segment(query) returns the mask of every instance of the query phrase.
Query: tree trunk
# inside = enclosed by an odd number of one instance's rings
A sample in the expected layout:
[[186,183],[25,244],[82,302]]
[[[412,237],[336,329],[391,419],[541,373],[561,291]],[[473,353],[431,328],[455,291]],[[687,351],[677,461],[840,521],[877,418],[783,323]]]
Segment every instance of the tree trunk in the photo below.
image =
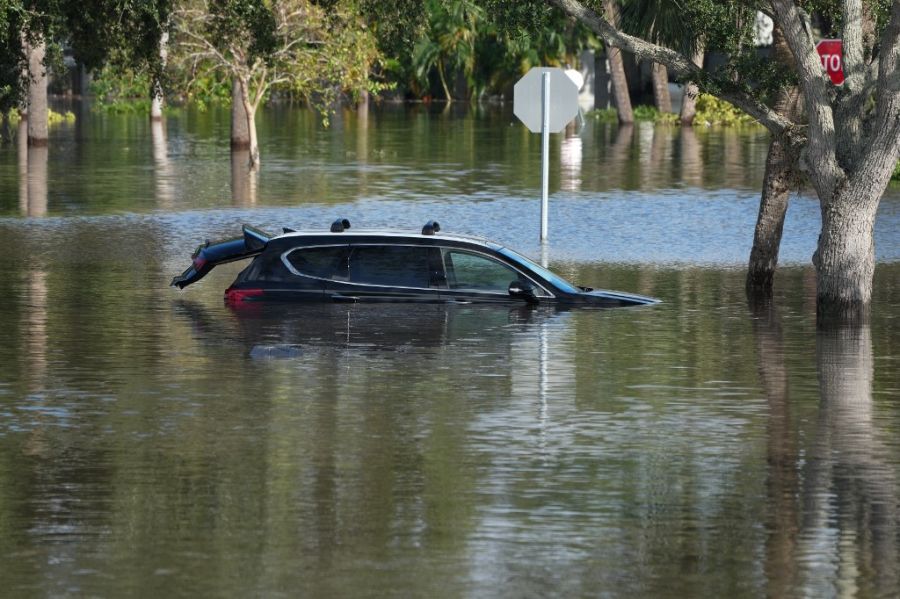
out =
[[[695,83],[689,82],[685,84],[680,112],[680,121],[683,126],[692,126],[696,113],[696,103],[699,92],[698,86]],[[693,62],[702,68],[704,60],[704,49],[698,48],[693,57]]]
[[240,93],[246,119],[246,123],[248,134],[249,148],[249,165],[251,169],[258,169],[260,164],[260,160],[255,121],[255,114],[256,106],[249,100],[249,79],[240,81]]
[[[164,97],[161,83],[157,78],[152,82],[151,97],[151,120],[158,121],[162,119],[162,110]],[[164,31],[161,36],[159,44],[159,53],[162,65],[165,67],[167,61],[168,49],[168,32]]]
[[651,67],[653,85],[655,102],[657,108],[660,113],[672,113],[671,97],[668,85],[668,73],[665,65],[654,62]]
[[764,180],[752,249],[750,255],[746,286],[749,295],[771,295],[782,235],[785,216],[791,188],[795,184],[794,160],[780,140],[772,138],[767,155]]
[[820,317],[846,322],[866,322],[868,317],[868,309],[871,299],[875,261],[874,238],[874,225],[880,194],[872,194],[867,185],[852,186],[846,184],[836,192],[832,200],[822,204],[822,227],[813,261],[817,275],[817,310]]
[[[746,285],[748,295],[771,296],[787,207],[791,188],[796,182],[796,157],[788,149],[782,140],[772,137],[768,151],[761,199],[749,261]],[[798,88],[789,88],[781,92],[774,108],[778,114],[796,121],[801,115]],[[786,65],[793,64],[790,52],[780,28],[773,29],[773,43],[776,59]]]
[[247,150],[250,146],[250,140],[248,126],[248,120],[244,108],[243,97],[241,93],[241,82],[236,76],[233,80],[232,91],[231,128],[231,150]]
[[[607,45],[607,51],[610,67],[610,74],[618,116],[620,124],[631,124],[634,120],[627,79],[624,68],[621,52],[618,48]],[[603,0],[603,7],[608,19],[614,23],[618,23],[618,8],[614,0]]]
[[445,96],[446,101],[448,105],[452,103],[452,96],[447,83],[446,80],[444,68],[443,61],[439,59],[437,64],[439,77]]
[[231,151],[231,184],[232,202],[234,206],[248,207],[256,204],[257,175],[257,171],[250,167],[249,149]]
[[29,48],[29,60],[28,64],[29,72],[28,105],[28,144],[36,146],[46,146],[48,142],[48,110],[47,87],[47,75],[44,63],[46,48],[45,44],[41,38],[37,44]]

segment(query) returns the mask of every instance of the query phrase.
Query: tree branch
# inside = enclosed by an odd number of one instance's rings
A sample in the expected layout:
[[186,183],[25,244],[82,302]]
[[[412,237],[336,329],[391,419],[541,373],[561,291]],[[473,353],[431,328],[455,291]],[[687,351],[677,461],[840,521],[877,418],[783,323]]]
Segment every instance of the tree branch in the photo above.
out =
[[827,202],[833,195],[837,184],[844,174],[837,161],[835,152],[836,140],[834,117],[829,96],[830,80],[825,72],[809,31],[804,25],[798,9],[793,0],[773,0],[777,21],[793,54],[806,107],[809,121],[808,167],[817,175],[812,178],[820,198]]
[[874,132],[858,162],[859,167],[854,176],[864,181],[878,177],[883,169],[889,176],[900,155],[900,1],[895,0],[892,7],[890,20],[881,36],[875,113],[872,128]]
[[[702,79],[704,74],[701,68],[696,65],[687,57],[675,51],[624,33],[618,30],[600,15],[586,7],[577,0],[546,0],[587,26],[611,46],[630,52],[639,58],[664,64],[676,77]],[[773,133],[780,136],[788,135],[793,136],[796,132],[796,126],[789,120],[774,111],[745,92],[738,90],[731,90],[718,95],[740,108],[758,120]]]

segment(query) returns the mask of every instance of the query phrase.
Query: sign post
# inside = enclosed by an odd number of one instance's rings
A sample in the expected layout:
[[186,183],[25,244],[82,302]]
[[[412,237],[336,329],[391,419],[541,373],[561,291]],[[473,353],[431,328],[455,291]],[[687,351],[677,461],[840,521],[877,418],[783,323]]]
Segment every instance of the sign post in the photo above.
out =
[[542,143],[542,178],[541,211],[540,241],[546,240],[548,232],[548,207],[549,185],[549,129],[550,107],[550,73],[545,71],[542,75],[542,123],[541,127]]
[[560,132],[578,114],[578,88],[562,69],[541,67],[534,67],[514,85],[514,113],[526,126],[530,131],[542,133],[542,186],[540,240],[545,241],[548,235],[549,158],[549,134]]
[[816,49],[820,57],[823,67],[826,71],[834,85],[841,85],[844,81],[844,77],[842,61],[842,39],[823,39],[816,45]]

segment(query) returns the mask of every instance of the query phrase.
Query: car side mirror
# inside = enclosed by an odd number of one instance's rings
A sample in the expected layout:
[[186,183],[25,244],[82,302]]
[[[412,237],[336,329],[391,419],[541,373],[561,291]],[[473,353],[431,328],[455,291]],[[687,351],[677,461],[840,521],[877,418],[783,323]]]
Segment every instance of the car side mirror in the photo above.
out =
[[531,304],[539,302],[535,292],[535,287],[530,281],[522,280],[517,280],[510,283],[508,290],[509,295],[514,298],[521,299]]

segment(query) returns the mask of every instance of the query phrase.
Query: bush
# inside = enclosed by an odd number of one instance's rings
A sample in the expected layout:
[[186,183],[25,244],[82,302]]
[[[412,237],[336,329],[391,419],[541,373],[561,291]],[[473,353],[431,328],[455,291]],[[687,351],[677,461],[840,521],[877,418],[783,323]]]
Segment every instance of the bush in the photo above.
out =
[[731,126],[751,125],[758,124],[755,119],[726,101],[719,99],[714,96],[707,94],[700,94],[697,100],[696,109],[695,124]]

